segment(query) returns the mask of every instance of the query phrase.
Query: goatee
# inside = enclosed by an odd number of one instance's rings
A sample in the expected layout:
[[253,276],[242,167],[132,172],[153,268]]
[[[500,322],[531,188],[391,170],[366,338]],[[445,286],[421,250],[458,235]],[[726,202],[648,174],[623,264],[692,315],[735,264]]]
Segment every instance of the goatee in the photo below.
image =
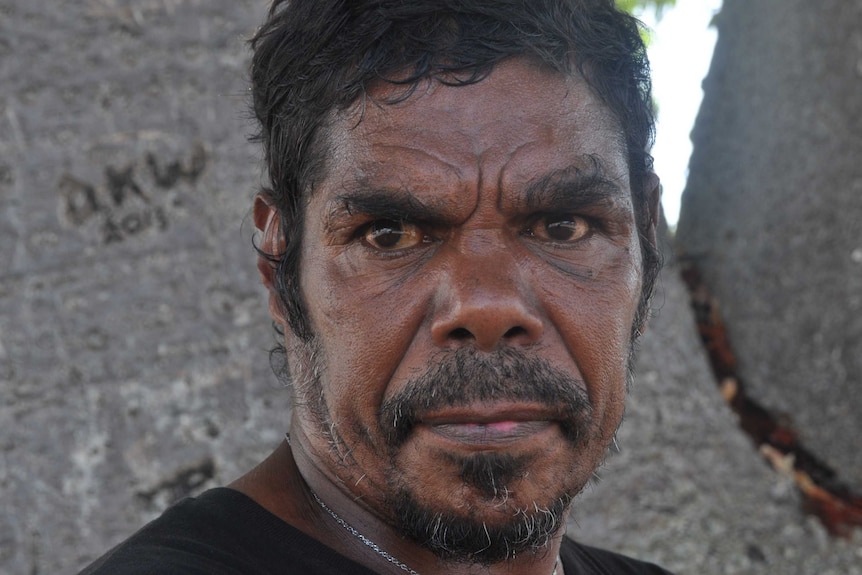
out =
[[[493,452],[479,452],[468,456],[448,455],[449,463],[457,469],[463,486],[470,488],[488,503],[511,514],[511,520],[492,523],[483,519],[481,509],[467,507],[456,512],[428,508],[412,486],[390,477],[390,489],[394,494],[389,502],[401,533],[448,561],[472,562],[490,565],[525,553],[542,554],[552,537],[564,526],[568,506],[583,486],[563,485],[559,492],[519,508],[512,506],[508,500],[514,483],[524,478],[532,463],[532,457]],[[466,347],[443,356],[427,371],[409,380],[402,390],[384,403],[379,414],[379,426],[385,432],[392,468],[397,470],[399,450],[408,440],[425,413],[446,408],[485,402],[519,402],[540,404],[550,413],[574,452],[591,436],[591,407],[582,383],[567,373],[553,367],[544,360],[509,347],[486,355]]]

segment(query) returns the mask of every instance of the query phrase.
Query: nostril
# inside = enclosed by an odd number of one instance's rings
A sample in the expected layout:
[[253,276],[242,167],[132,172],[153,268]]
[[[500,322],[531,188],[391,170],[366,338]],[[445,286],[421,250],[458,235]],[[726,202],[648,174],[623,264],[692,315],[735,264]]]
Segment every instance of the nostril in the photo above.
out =
[[504,335],[504,339],[511,339],[517,336],[522,335],[527,333],[526,329],[520,326],[514,326],[507,331]]
[[541,338],[543,330],[542,319],[533,308],[526,305],[522,298],[504,294],[500,297],[493,297],[483,294],[476,295],[468,292],[466,298],[459,292],[457,301],[446,304],[445,308],[435,312],[435,316],[431,322],[431,337],[435,344],[442,347],[474,346],[483,351],[490,352],[499,345],[518,346],[536,343]]
[[468,340],[473,338],[473,334],[469,330],[465,328],[456,328],[450,333],[450,337],[455,340]]

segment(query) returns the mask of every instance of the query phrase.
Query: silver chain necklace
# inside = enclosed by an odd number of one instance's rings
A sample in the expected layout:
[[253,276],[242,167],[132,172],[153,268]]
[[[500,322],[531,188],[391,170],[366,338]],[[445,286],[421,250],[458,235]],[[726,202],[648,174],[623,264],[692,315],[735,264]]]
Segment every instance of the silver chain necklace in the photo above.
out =
[[338,515],[322,501],[316,493],[309,486],[309,490],[319,506],[325,511],[340,525],[352,535],[379,555],[388,561],[411,575],[420,575],[416,571],[411,568],[380,547],[373,541],[368,538],[357,530]]
[[[308,488],[316,503],[328,514],[343,528],[369,548],[392,564],[411,575],[419,575],[419,573],[389,553],[359,531],[342,518],[323,501],[310,486]],[[559,555],[555,562],[554,569],[551,575],[558,575]],[[285,436],[289,446],[291,444],[289,433]]]

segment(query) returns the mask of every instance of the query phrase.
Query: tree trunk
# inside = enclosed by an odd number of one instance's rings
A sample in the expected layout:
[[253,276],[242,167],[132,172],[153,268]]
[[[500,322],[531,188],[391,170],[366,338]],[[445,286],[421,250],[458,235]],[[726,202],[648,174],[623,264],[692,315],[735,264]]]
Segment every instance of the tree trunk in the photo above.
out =
[[806,447],[838,472],[843,481],[862,491],[862,392],[862,117],[862,0],[726,0],[718,21],[719,36],[711,69],[704,85],[705,96],[693,135],[694,150],[677,233],[677,249],[700,268],[707,285],[719,302],[738,361],[738,370],[752,397],[779,415],[788,417]]

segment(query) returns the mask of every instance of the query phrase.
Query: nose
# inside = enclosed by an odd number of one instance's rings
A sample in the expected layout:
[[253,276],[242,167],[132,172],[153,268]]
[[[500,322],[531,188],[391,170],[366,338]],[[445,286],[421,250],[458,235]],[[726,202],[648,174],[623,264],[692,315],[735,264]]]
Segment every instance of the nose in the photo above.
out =
[[501,345],[523,346],[539,341],[543,331],[543,322],[531,295],[532,291],[524,280],[516,262],[501,252],[481,257],[460,256],[455,258],[441,283],[435,298],[436,303],[431,328],[431,336],[436,345],[442,347],[456,347],[462,345],[473,345],[482,351],[489,352]]

